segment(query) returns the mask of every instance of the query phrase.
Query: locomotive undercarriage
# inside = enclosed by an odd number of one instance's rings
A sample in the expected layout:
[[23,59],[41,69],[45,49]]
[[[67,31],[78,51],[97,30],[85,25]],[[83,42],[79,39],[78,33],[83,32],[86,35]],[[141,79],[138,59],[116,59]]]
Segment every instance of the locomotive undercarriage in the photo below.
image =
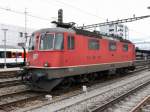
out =
[[89,66],[72,67],[68,68],[59,68],[55,69],[49,68],[32,68],[26,67],[24,71],[25,72],[21,74],[22,76],[22,78],[31,89],[37,91],[45,91],[49,92],[58,85],[64,88],[66,88],[73,84],[71,83],[78,82],[82,82],[91,81],[95,80],[98,76],[98,75],[100,71],[103,75],[105,73],[101,71],[107,71],[108,74],[114,74],[114,71],[118,73],[124,73],[129,70],[134,70],[134,67],[133,62],[127,62],[125,63],[108,64],[104,65],[94,65],[89,67]]

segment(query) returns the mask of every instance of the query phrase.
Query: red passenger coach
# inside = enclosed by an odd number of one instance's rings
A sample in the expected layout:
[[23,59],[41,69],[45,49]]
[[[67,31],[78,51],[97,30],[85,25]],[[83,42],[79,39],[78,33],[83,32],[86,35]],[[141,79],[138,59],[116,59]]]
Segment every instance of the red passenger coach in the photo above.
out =
[[[50,91],[57,85],[64,82],[70,82],[86,78],[90,80],[91,76],[96,78],[101,71],[117,71],[121,72],[121,71],[134,69],[135,51],[135,46],[130,41],[117,37],[100,35],[98,32],[92,32],[80,29],[72,28],[67,28],[58,27],[52,28],[42,29],[34,32],[30,40],[30,44],[27,59],[26,72],[24,76],[27,81],[28,81],[30,86],[35,90]],[[66,86],[68,85],[63,85]]]

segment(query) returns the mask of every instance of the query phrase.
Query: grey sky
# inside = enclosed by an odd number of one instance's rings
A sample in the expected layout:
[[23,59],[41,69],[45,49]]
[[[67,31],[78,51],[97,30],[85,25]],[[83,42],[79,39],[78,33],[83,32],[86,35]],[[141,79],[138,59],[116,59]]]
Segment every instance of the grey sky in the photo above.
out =
[[[27,27],[36,29],[50,26],[50,22],[52,19],[53,18],[57,17],[57,10],[61,8],[64,10],[64,21],[66,22],[70,22],[74,21],[75,22],[79,25],[85,24],[90,24],[102,22],[105,22],[108,17],[108,20],[113,20],[130,17],[133,17],[133,13],[137,16],[147,15],[150,14],[150,10],[147,9],[147,6],[150,6],[150,0],[62,0],[11,0],[0,0],[0,7],[2,8],[6,8],[17,11],[21,12],[25,12],[24,11],[26,7],[27,9],[28,14],[35,15],[42,18],[49,19],[50,21],[34,18],[30,16],[27,17]],[[150,35],[149,31],[150,27],[150,18],[142,20],[135,22],[125,24],[129,27],[130,31],[130,40],[139,41],[150,41]],[[0,9],[0,23],[11,24],[15,25],[24,26],[24,15],[22,15],[7,11]]]

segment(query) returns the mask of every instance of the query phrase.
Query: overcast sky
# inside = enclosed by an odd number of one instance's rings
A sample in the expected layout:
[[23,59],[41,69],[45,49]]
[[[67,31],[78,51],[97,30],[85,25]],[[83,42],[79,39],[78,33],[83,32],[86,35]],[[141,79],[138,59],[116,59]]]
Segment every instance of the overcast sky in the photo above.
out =
[[[24,26],[24,15],[19,14],[1,9],[2,8],[6,8],[9,10],[19,12],[24,12],[26,7],[28,14],[39,17],[41,18],[36,18],[29,16],[27,18],[27,27],[37,29],[45,27],[50,27],[50,23],[53,18],[56,18],[58,9],[62,8],[64,12],[64,21],[67,22],[72,22],[72,21],[76,23],[80,26],[80,25],[85,24],[85,25],[90,24],[104,22],[105,22],[107,18],[109,20],[113,20],[131,17],[135,14],[135,16],[149,15],[150,13],[150,8],[148,11],[147,7],[150,6],[150,0],[0,0],[0,23]],[[140,41],[150,41],[150,18],[146,19],[145,19],[130,23],[126,23],[126,24],[129,28],[130,32],[130,38],[128,39],[135,41],[135,42]]]

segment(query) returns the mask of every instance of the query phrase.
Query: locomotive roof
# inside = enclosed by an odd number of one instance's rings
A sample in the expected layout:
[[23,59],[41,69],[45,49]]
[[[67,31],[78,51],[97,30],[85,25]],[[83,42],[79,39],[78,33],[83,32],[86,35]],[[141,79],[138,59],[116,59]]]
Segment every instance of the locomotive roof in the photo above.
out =
[[70,27],[69,29],[58,27],[56,28],[49,28],[41,29],[34,32],[42,32],[40,33],[51,32],[49,33],[53,32],[51,33],[56,32],[56,33],[59,32],[63,32],[61,33],[65,32],[74,33],[76,32],[72,29]]
[[129,40],[123,39],[123,38],[112,35],[105,35],[101,34],[98,32],[93,32],[81,29],[71,28],[67,28],[58,27],[54,28],[47,28],[38,30],[34,32],[35,34],[35,32],[48,33],[48,32],[51,33],[55,32],[58,33],[56,32],[61,33],[61,32],[64,33],[62,32],[74,33],[82,35],[84,35],[96,38],[106,38],[110,40],[118,40],[122,42],[131,43]]

